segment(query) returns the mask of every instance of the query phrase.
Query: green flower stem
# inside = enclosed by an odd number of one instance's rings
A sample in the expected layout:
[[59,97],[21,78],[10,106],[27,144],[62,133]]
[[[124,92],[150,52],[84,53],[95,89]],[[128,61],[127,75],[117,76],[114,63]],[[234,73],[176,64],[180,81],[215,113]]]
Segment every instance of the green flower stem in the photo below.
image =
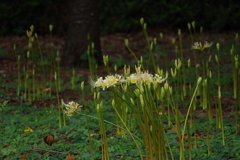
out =
[[106,131],[104,123],[104,120],[102,107],[102,103],[101,101],[99,105],[98,103],[96,107],[99,119],[98,118],[99,122],[101,135],[102,147],[102,159],[106,160],[110,160],[110,158],[108,148],[108,144],[107,140]]
[[[57,74],[55,71],[55,81],[56,89],[57,101],[59,116],[58,115],[59,121],[59,128],[62,128],[62,121],[61,110],[61,108],[63,113],[63,106],[62,104],[60,109],[60,100],[59,96],[58,83],[57,78]],[[66,124],[65,120],[64,123]],[[64,117],[64,112],[63,115]]]
[[40,84],[42,84],[42,88],[43,88],[41,92],[43,97],[47,96],[46,95],[46,90],[45,92],[46,84],[46,74],[45,67],[43,59],[42,51],[40,45],[38,37],[38,36],[35,32],[35,37],[37,42],[39,54],[40,54],[40,62],[41,70],[42,76],[41,74],[42,80],[41,78],[42,83]]
[[21,63],[20,59],[20,55],[18,55],[17,59],[18,73],[18,83],[17,96],[20,97],[20,90],[22,85],[21,82],[22,84],[21,80],[20,67],[20,63]]
[[196,93],[198,89],[200,83],[202,79],[201,76],[198,80],[197,85],[194,92],[192,97],[190,103],[186,116],[184,123],[184,127],[182,133],[182,142],[183,140],[185,131],[187,122],[188,120],[188,118],[192,104],[196,95]]

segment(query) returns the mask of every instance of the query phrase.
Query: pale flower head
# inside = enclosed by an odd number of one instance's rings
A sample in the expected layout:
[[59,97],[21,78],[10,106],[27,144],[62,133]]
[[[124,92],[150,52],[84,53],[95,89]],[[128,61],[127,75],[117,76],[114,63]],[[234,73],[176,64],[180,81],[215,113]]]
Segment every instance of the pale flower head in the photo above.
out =
[[132,84],[136,84],[138,80],[137,74],[135,73],[133,74],[132,74],[126,78],[128,80],[126,81]]
[[73,116],[74,114],[75,113],[79,111],[80,110],[81,110],[82,105],[77,104],[79,103],[72,102],[74,101],[67,103],[69,104],[65,104],[62,100],[62,103],[65,107],[64,113],[68,116]]
[[147,72],[143,72],[137,71],[139,72],[129,75],[131,76],[126,77],[127,82],[132,83],[130,84],[144,83],[148,84],[153,82],[153,76],[146,71]]
[[121,76],[117,74],[115,75],[109,75],[103,79],[101,76],[95,83],[93,80],[90,80],[90,84],[94,87],[102,87],[103,89],[104,90],[109,87],[114,86],[118,83],[122,81]]
[[192,45],[192,49],[196,49],[202,51],[206,48],[208,48],[212,46],[212,42],[210,43],[209,44],[206,40],[203,45],[201,42],[195,42],[193,46]]
[[157,74],[155,74],[153,78],[153,83],[155,84],[159,83],[163,83],[168,77],[168,75],[167,73],[165,78],[164,78],[161,76]]

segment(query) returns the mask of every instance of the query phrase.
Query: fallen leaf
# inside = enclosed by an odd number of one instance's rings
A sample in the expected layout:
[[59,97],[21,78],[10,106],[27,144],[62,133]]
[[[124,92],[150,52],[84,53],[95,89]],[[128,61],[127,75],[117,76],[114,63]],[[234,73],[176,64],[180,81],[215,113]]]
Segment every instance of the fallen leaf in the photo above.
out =
[[75,158],[74,154],[68,154],[66,157],[67,160],[75,160]]
[[54,135],[48,135],[44,138],[44,142],[50,146],[51,146],[54,141]]

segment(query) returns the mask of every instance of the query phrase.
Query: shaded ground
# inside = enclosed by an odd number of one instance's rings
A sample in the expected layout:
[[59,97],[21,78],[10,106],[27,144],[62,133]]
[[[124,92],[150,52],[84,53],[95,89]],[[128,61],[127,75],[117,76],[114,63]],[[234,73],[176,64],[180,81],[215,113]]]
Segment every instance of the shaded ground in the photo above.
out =
[[[146,47],[146,43],[143,32],[139,31],[140,32],[128,33],[130,34],[122,33],[117,33],[109,35],[102,36],[101,39],[102,51],[103,55],[108,55],[112,57],[113,63],[117,63],[122,58],[123,62],[125,61],[129,63],[135,63],[134,58],[125,46],[124,39],[128,39],[130,47],[137,56],[144,55],[147,51]],[[3,50],[1,54],[7,56],[0,56],[0,75],[3,79],[2,83],[7,84],[11,84],[13,75],[17,76],[17,65],[16,61],[18,53],[26,53],[28,45],[28,40],[26,36],[21,37],[17,36],[10,36],[6,37],[0,37],[0,46]],[[168,63],[173,63],[174,59],[176,58],[175,51],[172,41],[173,37],[176,40],[175,45],[179,45],[179,40],[178,36],[177,31],[172,31],[156,29],[151,29],[148,31],[149,35],[149,40],[152,41],[157,37],[160,50],[166,53]],[[224,50],[224,45],[231,46],[228,44],[234,43],[235,37],[235,33],[231,32],[221,33],[223,34],[211,33],[204,33],[204,35],[196,34],[194,39],[197,41],[199,40],[204,41],[214,42],[214,48],[216,43],[220,43],[220,46],[223,46],[223,52],[229,53],[229,50]],[[183,50],[185,59],[193,59],[193,54],[189,53],[191,46],[191,39],[188,33],[182,33],[181,37],[182,37]],[[79,100],[79,91],[68,89],[61,93],[62,98],[69,100]],[[39,35],[39,41],[43,51],[50,51],[50,37],[48,36],[43,37]],[[60,51],[60,54],[63,49],[64,43],[64,38],[55,36],[53,38],[54,48]],[[16,88],[2,88],[7,95],[16,100]],[[66,68],[61,68],[61,76],[69,80],[70,80],[71,69],[64,67]],[[229,107],[232,107],[232,97],[224,97],[223,102],[226,109],[229,110]],[[76,70],[76,74],[82,74],[86,79],[89,75],[88,69],[78,68]],[[56,104],[56,100],[49,100],[44,102],[33,102],[37,105],[46,106],[50,103]],[[99,75],[107,75],[103,66],[99,66]],[[159,33],[163,33],[163,40],[160,39]],[[13,44],[16,44],[16,52],[13,51]],[[5,97],[1,96],[1,101],[3,101]],[[224,59],[221,63],[225,63]],[[121,68],[118,72],[122,72]]]

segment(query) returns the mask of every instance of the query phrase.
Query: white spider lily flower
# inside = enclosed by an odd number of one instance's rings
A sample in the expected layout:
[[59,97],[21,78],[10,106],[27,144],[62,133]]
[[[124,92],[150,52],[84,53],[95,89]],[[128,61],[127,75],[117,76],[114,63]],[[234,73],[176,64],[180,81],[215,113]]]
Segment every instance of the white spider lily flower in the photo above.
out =
[[104,79],[101,77],[97,79],[98,80],[94,82],[94,81],[90,79],[90,84],[94,87],[102,87],[104,91],[106,87],[107,88],[110,88],[108,87],[114,86],[120,82],[122,82],[122,77],[120,75],[116,74],[117,75],[109,75],[104,78]]
[[195,42],[193,46],[192,45],[192,49],[196,49],[202,51],[206,48],[208,48],[212,46],[212,42],[210,43],[209,44],[206,40],[203,45],[201,42]]
[[68,116],[73,116],[76,112],[80,111],[83,106],[78,104],[78,103],[72,101],[67,104],[64,103],[62,99],[62,103],[65,107],[64,113]]

